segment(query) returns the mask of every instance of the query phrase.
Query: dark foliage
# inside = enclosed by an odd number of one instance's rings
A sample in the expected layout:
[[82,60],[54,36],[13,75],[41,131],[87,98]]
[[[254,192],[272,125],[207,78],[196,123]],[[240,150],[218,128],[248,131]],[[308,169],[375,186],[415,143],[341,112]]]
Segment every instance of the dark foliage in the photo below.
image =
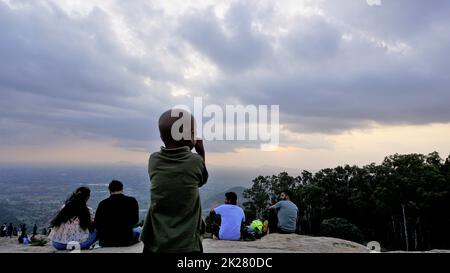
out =
[[444,161],[436,151],[428,155],[416,154],[401,155],[397,154],[386,157],[380,165],[372,164],[362,167],[345,165],[321,170],[314,174],[306,171],[302,172],[300,176],[293,177],[284,172],[277,175],[254,178],[252,187],[243,192],[247,202],[243,204],[247,210],[253,210],[260,216],[283,189],[290,189],[293,193],[292,201],[300,208],[300,229],[302,234],[321,235],[321,225],[324,220],[334,218],[344,218],[361,230],[365,242],[376,240],[386,249],[420,250],[441,249],[450,249],[450,243],[450,160],[450,156]]
[[320,234],[323,236],[330,237],[339,238],[360,243],[363,243],[363,234],[359,228],[351,223],[345,219],[341,218],[333,218],[329,219],[323,220],[320,226]]

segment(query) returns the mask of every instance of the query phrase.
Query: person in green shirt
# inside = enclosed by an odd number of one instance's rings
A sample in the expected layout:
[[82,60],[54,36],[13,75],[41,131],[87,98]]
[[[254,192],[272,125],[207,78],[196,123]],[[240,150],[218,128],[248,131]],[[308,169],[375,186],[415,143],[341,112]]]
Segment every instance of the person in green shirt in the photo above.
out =
[[[208,174],[205,163],[205,151],[202,140],[197,140],[195,136],[195,120],[191,114],[183,110],[176,109],[164,112],[159,119],[159,129],[161,138],[165,146],[158,152],[152,153],[149,159],[148,170],[151,182],[150,195],[150,205],[141,235],[141,240],[144,244],[144,253],[178,253],[203,252],[202,241],[205,225],[201,216],[201,206],[199,192],[199,188],[207,182]],[[191,122],[190,126],[185,126],[186,122],[174,130],[183,133],[183,137],[177,140],[173,127],[179,125],[179,121],[187,118]],[[180,114],[173,117],[174,110]],[[194,148],[197,153],[190,152]]]

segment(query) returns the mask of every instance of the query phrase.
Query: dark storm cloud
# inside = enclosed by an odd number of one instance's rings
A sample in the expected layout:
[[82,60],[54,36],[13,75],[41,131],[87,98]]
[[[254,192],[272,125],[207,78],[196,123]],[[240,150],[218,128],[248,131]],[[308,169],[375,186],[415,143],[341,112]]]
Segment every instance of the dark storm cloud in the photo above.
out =
[[[433,5],[419,1],[401,1],[395,5],[392,1],[382,1],[383,5],[372,7],[367,5],[365,1],[338,3],[334,1],[322,1],[321,6],[324,10],[325,15],[300,16],[292,20],[290,24],[280,23],[280,27],[287,28],[287,34],[277,38],[278,50],[267,51],[257,67],[252,67],[252,71],[228,72],[224,68],[224,74],[219,81],[211,85],[209,89],[220,95],[216,98],[216,102],[231,96],[238,97],[244,104],[279,104],[282,112],[282,120],[292,130],[305,133],[312,132],[334,133],[350,129],[367,127],[373,121],[384,124],[424,124],[450,121],[450,82],[445,74],[449,67],[450,41],[443,31],[450,25],[450,18],[443,16],[442,10],[447,10],[447,2],[440,2]],[[209,57],[212,46],[216,52],[227,51],[226,43],[212,43],[209,35],[203,35],[201,41],[195,41],[194,45],[200,44],[207,49],[197,48]],[[190,29],[190,33],[202,32],[202,26],[194,25]],[[219,66],[231,66],[216,58],[210,58]],[[239,68],[244,59],[236,58],[227,62],[235,61]],[[420,28],[414,31],[410,29],[416,24],[419,19]],[[427,18],[417,19],[421,9]],[[247,40],[243,39],[241,47],[246,48]],[[265,20],[254,15],[254,20]],[[229,13],[235,12],[231,8]],[[229,15],[225,19],[234,17]],[[252,36],[259,36],[253,32]],[[241,8],[252,9],[246,6]]]
[[[282,11],[276,5],[251,1],[230,4],[223,17],[217,15],[213,7],[191,8],[180,14],[173,15],[146,1],[124,2],[111,2],[115,7],[114,11],[98,6],[84,16],[71,16],[62,7],[62,1],[10,1],[22,5],[15,9],[0,0],[0,144],[14,145],[49,142],[68,137],[116,139],[122,147],[140,149],[158,138],[156,122],[160,112],[176,104],[191,104],[193,95],[203,94],[205,103],[222,104],[236,100],[244,104],[280,104],[281,121],[291,132],[310,133],[336,133],[357,128],[365,128],[376,122],[383,124],[425,124],[437,122],[450,122],[450,83],[446,74],[450,67],[450,38],[447,34],[450,22],[447,12],[450,7],[449,1],[382,1],[382,6],[370,6],[364,1],[320,1],[307,3],[316,7],[320,12],[290,14]],[[217,68],[217,74],[212,80],[203,75],[195,80],[185,79],[184,72],[193,51],[206,59]],[[255,145],[243,143],[217,144],[217,151]],[[172,86],[188,90],[192,96],[171,96]],[[114,20],[124,21],[129,28],[117,33]]]
[[[147,66],[142,66],[142,60],[127,56],[109,25],[110,19],[101,9],[95,9],[87,16],[80,19],[71,18],[55,5],[45,5],[37,1],[24,1],[28,6],[22,9],[13,10],[0,0],[0,31],[1,35],[0,52],[0,90],[1,94],[0,109],[2,124],[2,143],[38,143],[50,142],[69,136],[119,139],[119,145],[134,147],[142,147],[150,139],[158,138],[155,116],[171,105],[164,102],[167,96],[157,90],[149,90],[143,83],[143,77],[164,78],[166,74],[161,65],[158,71],[157,61],[147,60]],[[149,105],[140,97],[151,97]],[[13,137],[20,134],[20,138]]]
[[223,24],[215,15],[212,9],[208,9],[204,11],[196,11],[182,17],[180,21],[180,27],[178,31],[181,37],[187,41],[199,51],[205,55],[227,72],[240,71],[256,65],[266,58],[270,50],[269,40],[263,34],[252,32],[252,8],[242,3],[238,3],[231,6],[226,14]]

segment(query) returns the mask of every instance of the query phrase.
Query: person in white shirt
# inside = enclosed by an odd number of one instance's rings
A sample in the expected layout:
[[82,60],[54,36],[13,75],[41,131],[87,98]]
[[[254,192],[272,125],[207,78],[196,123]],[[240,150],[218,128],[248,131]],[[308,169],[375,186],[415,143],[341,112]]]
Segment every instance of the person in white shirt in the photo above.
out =
[[216,215],[220,215],[221,219],[221,223],[219,228],[219,225],[213,223],[212,229],[212,233],[220,240],[229,240],[236,241],[241,239],[241,232],[245,222],[245,215],[243,209],[237,206],[237,197],[236,193],[232,192],[227,192],[225,195],[225,204],[215,208],[210,212],[210,219],[214,220]]

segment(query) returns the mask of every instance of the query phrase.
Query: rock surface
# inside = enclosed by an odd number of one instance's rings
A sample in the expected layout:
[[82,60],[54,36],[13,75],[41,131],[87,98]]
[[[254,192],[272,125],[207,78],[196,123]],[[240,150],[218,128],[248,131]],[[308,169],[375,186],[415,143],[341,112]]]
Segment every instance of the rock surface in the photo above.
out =
[[370,251],[365,246],[352,242],[335,238],[319,237],[315,237],[298,235],[271,234],[259,240],[249,242],[241,241],[237,242],[227,241],[221,241],[208,239],[204,240],[203,244],[205,252],[218,253],[366,253]]
[[[204,253],[366,253],[370,251],[365,246],[352,242],[335,238],[319,237],[314,237],[298,235],[293,235],[271,234],[259,240],[253,241],[222,241],[210,239],[203,239]],[[29,246],[19,245],[16,238],[10,239],[0,238],[0,253],[53,253],[57,251],[52,248],[50,244],[43,246]],[[142,253],[142,243],[130,247],[108,248],[99,248],[94,250],[82,251],[89,253]]]

